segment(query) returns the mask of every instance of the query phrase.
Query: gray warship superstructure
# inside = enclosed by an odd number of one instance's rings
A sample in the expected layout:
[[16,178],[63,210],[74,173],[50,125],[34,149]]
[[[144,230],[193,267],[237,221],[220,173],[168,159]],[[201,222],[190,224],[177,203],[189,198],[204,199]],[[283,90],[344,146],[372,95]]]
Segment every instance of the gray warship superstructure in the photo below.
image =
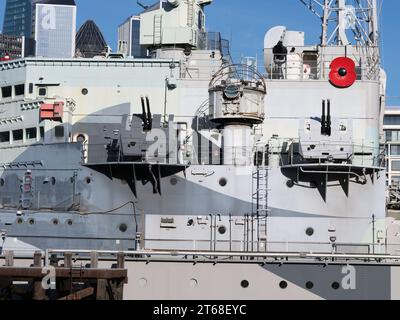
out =
[[204,8],[213,0],[170,0],[158,2],[141,13],[140,43],[149,53],[149,58],[104,59],[66,59],[30,58],[0,62],[1,89],[0,112],[0,223],[4,248],[29,252],[39,250],[50,252],[71,251],[81,255],[96,250],[103,254],[124,251],[130,259],[126,298],[139,299],[310,299],[395,299],[400,297],[399,222],[387,218],[385,207],[385,152],[381,149],[386,77],[380,65],[377,1],[303,1],[323,22],[322,43],[306,46],[304,33],[277,26],[266,33],[264,46],[265,74],[247,65],[235,65],[223,48],[219,35],[206,33]]

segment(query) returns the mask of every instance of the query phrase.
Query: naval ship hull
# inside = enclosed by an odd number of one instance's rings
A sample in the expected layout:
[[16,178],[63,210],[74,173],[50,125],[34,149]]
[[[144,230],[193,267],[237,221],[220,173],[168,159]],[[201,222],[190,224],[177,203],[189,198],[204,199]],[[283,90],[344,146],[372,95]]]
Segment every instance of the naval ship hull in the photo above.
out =
[[[17,239],[37,248],[119,250],[164,249],[228,251],[331,252],[332,246],[327,231],[332,223],[338,228],[336,246],[340,252],[370,253],[370,246],[364,239],[372,238],[372,219],[353,216],[348,213],[379,210],[370,206],[383,196],[380,192],[385,179],[379,168],[369,177],[367,185],[354,183],[349,186],[349,193],[359,195],[360,202],[356,203],[347,197],[341,185],[329,186],[329,196],[332,204],[337,204],[337,210],[324,214],[324,209],[318,209],[317,203],[323,206],[325,202],[318,188],[301,188],[291,195],[286,185],[287,177],[281,167],[269,168],[268,184],[276,186],[271,193],[271,203],[277,202],[278,206],[270,205],[264,227],[270,236],[267,240],[259,240],[260,225],[254,213],[254,174],[258,168],[214,165],[171,165],[136,163],[81,164],[82,148],[81,143],[62,143],[15,148],[0,157],[15,160],[1,162],[8,168],[0,170],[2,179],[2,204],[0,226],[7,238]],[[28,193],[21,192],[20,180],[28,173],[33,180]],[[301,200],[315,198],[309,210],[302,210],[302,205],[285,205],[289,197],[292,204],[297,200],[307,207],[308,203]],[[350,234],[347,226],[350,220],[358,225]],[[29,201],[31,208],[22,209],[19,205],[23,200]],[[355,210],[341,210],[346,200]],[[390,237],[398,231],[398,226],[394,225],[388,231]],[[384,221],[379,221],[378,214],[374,227],[379,228]],[[306,231],[312,225],[315,235],[307,235]],[[377,243],[376,250],[382,250],[383,243]],[[394,254],[397,247],[393,245],[391,249]],[[163,222],[167,217],[172,217],[170,221]],[[283,233],[291,229],[290,234]]]
[[[33,164],[45,150],[52,155],[46,162],[47,168],[29,168],[35,180],[42,182],[48,177],[57,176],[54,194],[64,194],[66,205],[74,205],[72,194],[81,187],[85,191],[79,192],[83,204],[95,197],[99,206],[103,205],[100,201],[109,202],[110,209],[113,203],[127,203],[121,212],[63,212],[56,209],[40,211],[1,209],[1,230],[7,230],[7,238],[3,246],[3,250],[16,250],[20,252],[31,252],[38,250],[56,249],[68,251],[79,250],[95,250],[126,251],[129,283],[125,287],[124,298],[133,300],[150,299],[176,300],[185,299],[193,300],[294,299],[400,299],[400,267],[394,259],[392,264],[373,260],[367,256],[362,260],[335,261],[341,253],[335,258],[327,258],[322,254],[311,261],[284,257],[302,246],[313,247],[326,252],[332,249],[331,244],[324,242],[309,242],[304,244],[285,242],[266,243],[267,251],[276,252],[276,258],[260,260],[257,251],[257,241],[251,241],[252,231],[256,229],[246,215],[222,215],[216,224],[230,226],[231,230],[225,235],[214,232],[209,223],[196,226],[204,231],[200,233],[189,228],[186,235],[172,236],[175,230],[187,225],[188,220],[207,216],[207,212],[251,212],[253,203],[245,200],[253,194],[251,188],[243,190],[242,185],[252,185],[254,168],[241,169],[239,173],[235,167],[207,166],[189,166],[170,168],[170,175],[160,179],[159,190],[154,190],[154,183],[137,180],[135,190],[136,198],[127,182],[110,177],[104,170],[104,166],[80,165],[81,144],[32,145],[24,154],[24,160]],[[269,222],[272,231],[275,219],[295,219],[299,212],[271,208]],[[5,183],[28,169],[18,160],[20,168],[7,168]],[[133,163],[124,165],[123,172],[129,177],[127,167],[142,173],[149,170],[147,165]],[[160,229],[160,218],[171,215],[174,211],[174,226]],[[225,177],[230,182],[235,179],[232,187],[227,190],[219,184],[219,177]],[[141,238],[136,236],[145,219],[147,227]],[[189,251],[178,259],[173,248]],[[168,252],[161,258],[153,257],[152,253],[161,250]],[[279,169],[275,172],[284,185],[285,177]],[[229,239],[229,234],[240,233],[242,238]],[[384,246],[376,246],[377,254],[382,252],[386,252]],[[239,260],[228,258],[230,253],[236,256],[243,256]],[[141,250],[149,250],[149,256],[140,254]],[[216,256],[222,252],[226,255],[223,259]],[[361,249],[355,244],[350,250]],[[205,259],[195,258],[201,253]],[[97,191],[92,193],[88,185]],[[182,195],[186,202],[181,203]],[[61,158],[63,165],[59,167]],[[46,196],[41,201],[46,202]]]
[[[208,262],[167,262],[163,261],[151,262],[142,261],[128,264],[129,285],[125,288],[124,295],[125,299],[140,300],[152,299],[169,300],[396,300],[400,299],[400,289],[399,284],[400,270],[398,266],[369,264],[323,263],[268,263],[261,265],[256,262],[249,262],[231,263],[222,261],[218,263]],[[354,280],[349,280],[350,271],[354,276]]]

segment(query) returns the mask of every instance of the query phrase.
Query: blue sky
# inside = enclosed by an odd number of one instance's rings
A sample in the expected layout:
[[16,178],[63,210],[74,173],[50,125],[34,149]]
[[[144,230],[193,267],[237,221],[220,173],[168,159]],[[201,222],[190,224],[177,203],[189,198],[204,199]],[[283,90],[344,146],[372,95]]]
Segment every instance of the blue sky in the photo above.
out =
[[[306,40],[308,44],[318,43],[320,32],[320,21],[314,16],[297,0],[247,0],[243,1],[235,0],[214,0],[214,4],[207,8],[207,26],[209,31],[221,31],[224,37],[232,41],[232,52],[235,58],[259,55],[259,65],[262,65],[262,54],[264,33],[270,28],[277,25],[284,25],[293,30],[302,30],[306,32]],[[117,41],[117,26],[130,15],[137,13],[142,9],[136,4],[136,0],[116,0],[112,1],[102,0],[76,0],[78,5],[78,28],[86,19],[93,19],[98,24],[110,46],[115,50]],[[388,86],[388,96],[395,97],[400,96],[400,34],[400,20],[398,14],[400,10],[400,0],[385,0],[382,15],[383,59],[383,63],[389,77]],[[5,0],[0,0],[0,26],[2,24]],[[142,0],[143,3],[151,3],[155,0]],[[400,98],[396,103],[400,106]]]

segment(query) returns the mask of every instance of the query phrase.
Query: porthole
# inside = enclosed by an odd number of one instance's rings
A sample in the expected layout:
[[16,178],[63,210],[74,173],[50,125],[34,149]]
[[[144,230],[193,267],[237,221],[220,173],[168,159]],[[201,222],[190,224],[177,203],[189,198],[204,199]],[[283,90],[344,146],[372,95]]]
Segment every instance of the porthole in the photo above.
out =
[[288,287],[288,283],[285,281],[281,281],[279,285],[280,288],[282,289],[286,289]]
[[57,219],[53,219],[52,222],[53,225],[59,225],[59,220]]
[[245,280],[241,281],[241,287],[246,289],[247,288],[249,287],[249,281]]
[[173,186],[177,185],[178,181],[176,178],[171,178],[170,180],[170,184]]
[[86,183],[89,184],[92,182],[91,178],[89,177],[86,178]]
[[306,288],[309,290],[313,289],[314,287],[314,283],[310,281],[309,280],[306,284]]
[[337,282],[333,282],[332,285],[332,289],[337,290],[340,288],[340,284]]
[[227,231],[226,227],[225,226],[221,226],[218,228],[218,232],[222,235],[224,235]]
[[84,143],[86,141],[86,137],[83,135],[81,134],[76,137],[76,141],[79,142]]
[[30,225],[34,225],[35,223],[35,219],[32,218],[28,220],[28,222]]
[[310,227],[306,229],[306,232],[307,236],[311,237],[312,236],[314,235],[314,229]]
[[20,225],[24,223],[22,222],[24,222],[22,218],[18,218],[16,221],[16,223]]
[[73,225],[73,221],[70,219],[69,218],[66,222],[67,225],[72,226]]
[[2,178],[0,178],[0,185],[2,188],[5,184],[5,180]]
[[295,185],[293,180],[289,180],[286,182],[286,186],[289,188],[293,188],[294,186]]
[[222,178],[219,180],[219,184],[221,187],[225,187],[226,186],[228,182],[226,178]]
[[119,230],[123,233],[125,233],[127,231],[128,227],[125,223],[119,225]]
[[88,93],[88,89],[87,88],[83,88],[81,92],[83,96],[84,95],[87,95]]
[[189,219],[187,225],[188,226],[193,226],[195,222],[194,221],[193,219]]

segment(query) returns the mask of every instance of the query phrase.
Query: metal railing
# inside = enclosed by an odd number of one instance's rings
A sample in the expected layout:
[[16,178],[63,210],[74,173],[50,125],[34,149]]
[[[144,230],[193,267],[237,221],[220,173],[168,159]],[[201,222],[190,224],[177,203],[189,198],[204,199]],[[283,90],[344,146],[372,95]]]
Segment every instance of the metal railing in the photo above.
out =
[[306,262],[331,264],[332,263],[359,263],[367,264],[374,263],[400,265],[400,255],[374,254],[351,254],[329,253],[295,252],[234,252],[214,251],[216,252],[204,251],[176,250],[149,250],[127,251],[112,251],[102,250],[98,251],[84,250],[49,249],[44,251],[45,257],[45,265],[50,265],[50,258],[54,255],[58,256],[66,254],[73,254],[76,259],[88,259],[93,252],[106,259],[110,257],[120,256],[124,255],[127,261],[144,261],[148,262],[161,260],[179,262],[193,261],[194,262],[214,262],[227,263],[231,262],[240,263],[279,263],[283,264],[288,263],[302,263]]
[[[275,59],[267,67],[267,73],[266,78],[272,80],[291,80],[295,81],[318,80],[328,80],[331,69],[330,66],[333,60],[341,56],[347,56],[346,49],[347,48],[343,47],[343,53],[338,52],[337,54],[323,54],[315,52],[313,55],[308,52],[303,54],[293,53],[288,53],[287,55],[283,55],[281,59]],[[374,80],[376,81],[380,79],[380,64],[369,59],[364,58],[362,63],[359,55],[348,56],[358,63],[356,63],[356,74],[358,80]]]
[[[360,140],[354,140],[352,145],[354,153],[350,154],[342,152],[337,152],[333,155],[341,159],[348,159],[340,162],[343,164],[351,164],[355,166],[365,166],[385,168],[386,167],[385,160],[385,148],[378,144],[372,141]],[[286,165],[293,165],[305,162],[301,154],[300,145],[300,139],[272,139],[270,145],[270,152],[274,155],[278,155],[280,164],[281,166]],[[328,162],[328,157],[317,157],[313,161],[318,164],[324,164]],[[315,143],[316,147],[326,145],[322,142],[320,143]],[[331,148],[335,147],[335,144],[328,144]],[[342,145],[338,144],[336,145],[339,147]]]
[[[295,250],[291,243],[285,242],[272,242],[272,244],[280,244],[286,246],[283,250],[267,251],[223,250],[191,249],[187,250],[183,249],[149,249],[127,250],[105,250],[63,249],[51,248],[43,250],[13,250],[15,259],[29,259],[35,254],[41,254],[44,258],[45,266],[51,265],[54,260],[59,260],[68,256],[70,260],[79,261],[91,260],[94,255],[98,260],[113,261],[117,258],[119,259],[124,256],[126,261],[156,261],[163,260],[177,262],[185,262],[189,261],[208,262],[262,263],[302,263],[306,262],[317,263],[353,263],[362,264],[375,263],[400,265],[400,245],[395,245],[380,243],[375,244],[375,249],[373,244],[336,244],[331,251],[318,251],[313,248],[310,243],[302,244],[308,246],[308,250]],[[360,253],[341,250],[345,247],[364,247],[367,252]],[[0,252],[0,259],[5,259],[8,251]],[[314,243],[314,245],[333,245],[330,243]]]
[[[267,253],[284,252],[288,253],[305,252],[323,253],[346,254],[363,254],[367,255],[376,254],[400,254],[400,243],[390,243],[384,239],[379,240],[375,244],[371,243],[351,243],[329,242],[312,242],[274,241],[261,239],[257,240],[249,234],[248,238],[239,240],[225,240],[213,238],[200,240],[186,239],[158,239],[146,238],[142,240],[145,248],[149,247],[156,251],[163,250],[186,250],[184,248],[191,248],[187,250],[213,252],[217,251],[243,253]],[[155,247],[151,244],[157,244],[157,250]],[[141,247],[138,243],[137,248]]]

